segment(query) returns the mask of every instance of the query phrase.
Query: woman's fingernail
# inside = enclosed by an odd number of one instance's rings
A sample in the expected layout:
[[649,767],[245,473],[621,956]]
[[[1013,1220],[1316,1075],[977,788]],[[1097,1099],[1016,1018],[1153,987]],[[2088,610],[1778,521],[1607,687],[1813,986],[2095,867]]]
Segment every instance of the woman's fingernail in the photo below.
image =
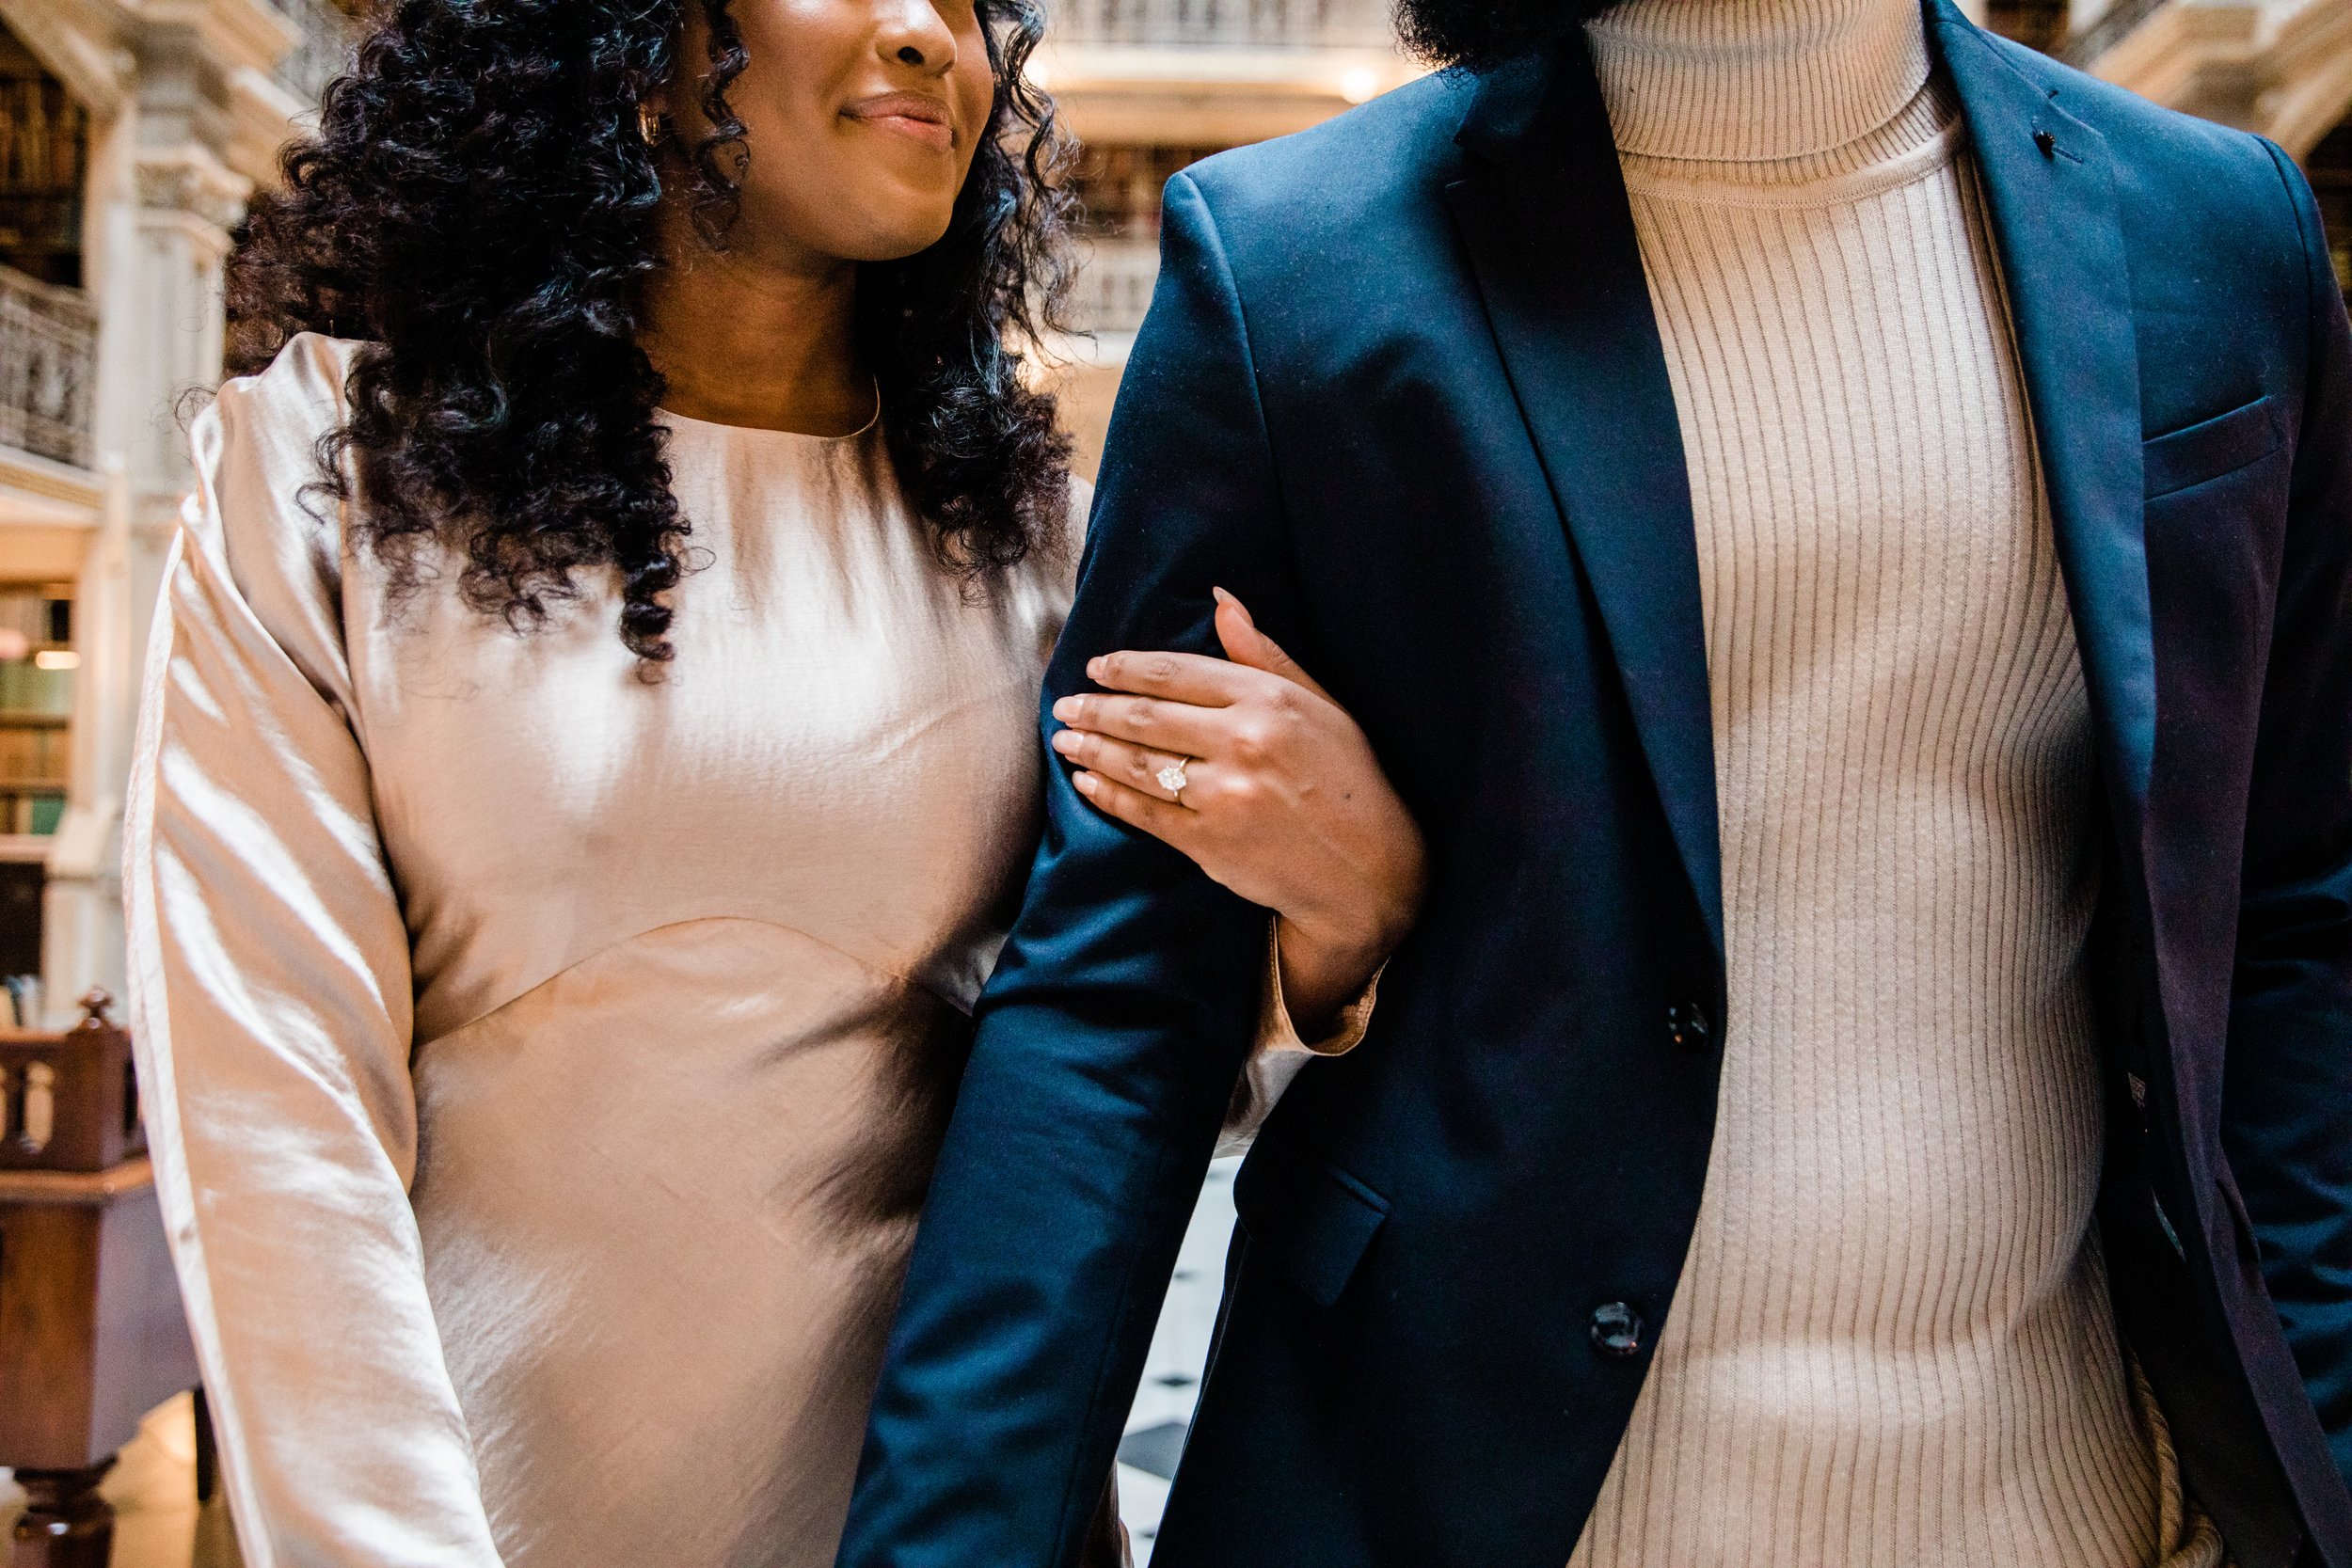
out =
[[1089,798],[1095,795],[1097,788],[1096,777],[1091,772],[1080,771],[1073,776],[1073,784],[1081,794]]
[[1101,681],[1105,666],[1105,659],[1099,656],[1089,660],[1086,669],[1089,678]]
[[1052,737],[1050,744],[1057,752],[1064,754],[1073,754],[1078,750],[1079,738],[1073,731],[1064,730],[1056,733]]
[[1076,698],[1066,697],[1056,701],[1052,708],[1052,714],[1057,720],[1067,722],[1074,719],[1077,708]]
[[1238,600],[1232,594],[1220,587],[1212,587],[1212,594],[1219,605],[1233,604],[1238,605]]

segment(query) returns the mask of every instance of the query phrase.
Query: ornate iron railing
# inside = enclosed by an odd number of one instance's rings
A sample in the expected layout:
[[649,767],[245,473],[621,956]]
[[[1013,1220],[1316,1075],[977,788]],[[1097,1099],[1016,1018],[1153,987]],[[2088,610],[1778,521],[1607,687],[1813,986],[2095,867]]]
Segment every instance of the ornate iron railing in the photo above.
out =
[[1305,48],[1385,48],[1391,39],[1388,0],[1060,0],[1052,7],[1048,36],[1058,43],[1165,47]]
[[1148,308],[1157,271],[1158,256],[1156,244],[1112,241],[1094,244],[1084,257],[1076,277],[1072,311],[1073,326],[1095,333],[1132,332],[1139,326]]
[[0,267],[0,444],[81,467],[92,467],[91,434],[97,321],[87,296],[79,291],[46,285],[7,267]]

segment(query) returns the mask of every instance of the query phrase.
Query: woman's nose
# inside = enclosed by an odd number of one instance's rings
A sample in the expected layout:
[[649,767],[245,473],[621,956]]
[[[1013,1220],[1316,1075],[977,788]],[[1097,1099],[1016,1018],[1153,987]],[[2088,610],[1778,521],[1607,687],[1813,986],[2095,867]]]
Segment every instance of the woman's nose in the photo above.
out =
[[879,0],[881,24],[877,41],[879,52],[889,60],[919,70],[930,75],[943,76],[955,67],[957,55],[955,37],[930,0]]

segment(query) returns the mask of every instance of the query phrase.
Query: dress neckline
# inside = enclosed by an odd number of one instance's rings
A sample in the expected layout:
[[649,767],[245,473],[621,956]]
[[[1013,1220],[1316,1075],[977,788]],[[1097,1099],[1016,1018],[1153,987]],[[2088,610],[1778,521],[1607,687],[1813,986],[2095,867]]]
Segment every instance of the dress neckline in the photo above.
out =
[[881,397],[877,387],[873,411],[866,422],[851,432],[831,436],[755,426],[730,424],[699,420],[657,405],[655,416],[673,429],[706,433],[714,438],[758,442],[812,443],[821,446],[836,446],[858,442],[877,430],[881,418]]

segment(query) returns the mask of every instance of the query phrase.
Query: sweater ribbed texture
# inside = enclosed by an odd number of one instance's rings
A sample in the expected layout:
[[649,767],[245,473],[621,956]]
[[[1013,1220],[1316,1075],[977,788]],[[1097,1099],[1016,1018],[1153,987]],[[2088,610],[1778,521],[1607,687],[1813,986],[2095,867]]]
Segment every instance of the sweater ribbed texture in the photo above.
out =
[[2160,1418],[2136,1390],[2112,1324],[2092,1224],[2103,1124],[2083,948],[2096,890],[2090,719],[1985,214],[1955,103],[1931,70],[1916,0],[1629,0],[1591,26],[1688,451],[1712,704],[1730,990],[1718,1121],[1701,1211],[1677,1298],[1628,1433],[1573,1560],[1573,1568],[1899,1568],[1966,1563],[2018,1568],[2213,1568],[2219,1542],[2182,1503]]

